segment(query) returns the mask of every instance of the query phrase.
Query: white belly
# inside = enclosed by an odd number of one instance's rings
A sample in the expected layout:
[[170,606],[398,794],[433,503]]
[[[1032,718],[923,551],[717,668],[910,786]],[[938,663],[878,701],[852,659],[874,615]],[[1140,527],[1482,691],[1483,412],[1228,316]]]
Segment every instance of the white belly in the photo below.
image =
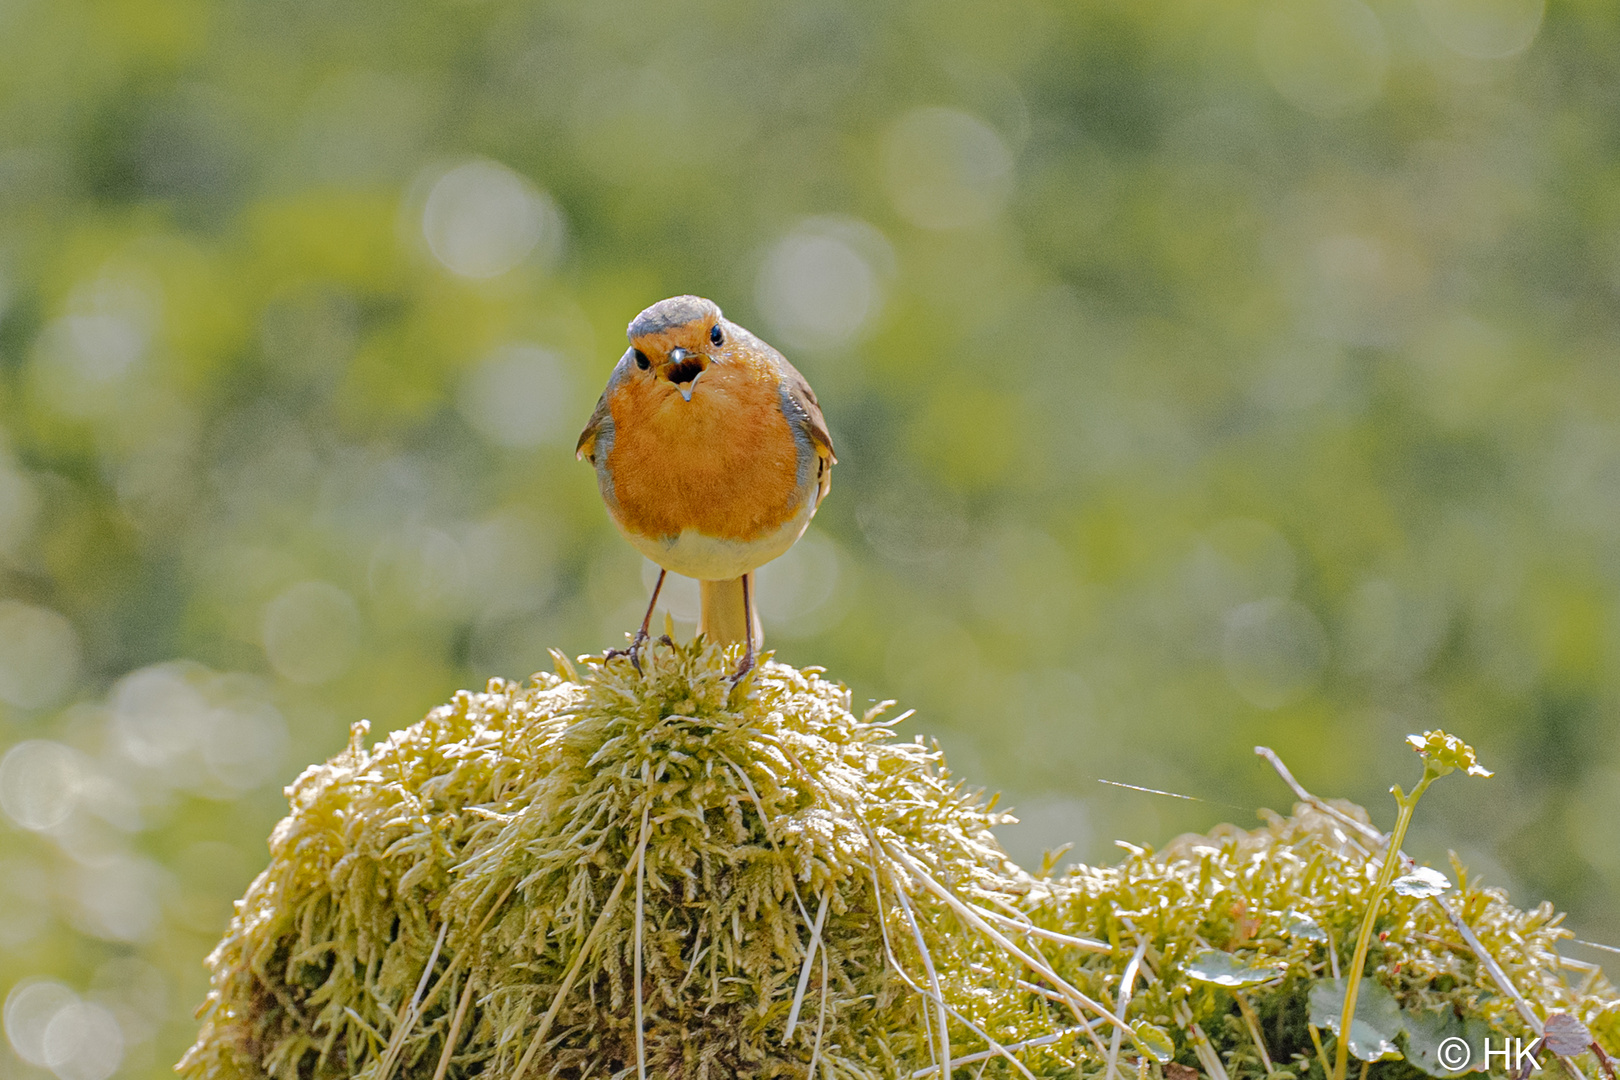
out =
[[623,530],[625,536],[641,553],[668,571],[701,580],[720,581],[737,578],[784,554],[804,532],[816,509],[816,489],[812,486],[800,511],[776,531],[751,541],[745,542],[713,538],[687,529],[671,540],[648,539]]

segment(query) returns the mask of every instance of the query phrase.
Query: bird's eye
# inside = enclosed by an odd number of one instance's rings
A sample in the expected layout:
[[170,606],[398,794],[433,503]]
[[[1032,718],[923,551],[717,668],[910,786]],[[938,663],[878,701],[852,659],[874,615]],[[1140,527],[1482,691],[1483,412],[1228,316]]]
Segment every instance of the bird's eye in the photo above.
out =
[[641,370],[648,370],[650,367],[650,361],[646,354],[637,348],[634,352],[634,354],[637,365]]
[[713,346],[718,347],[722,346],[724,342],[724,336],[720,325],[717,323],[712,328],[710,332],[710,340]]

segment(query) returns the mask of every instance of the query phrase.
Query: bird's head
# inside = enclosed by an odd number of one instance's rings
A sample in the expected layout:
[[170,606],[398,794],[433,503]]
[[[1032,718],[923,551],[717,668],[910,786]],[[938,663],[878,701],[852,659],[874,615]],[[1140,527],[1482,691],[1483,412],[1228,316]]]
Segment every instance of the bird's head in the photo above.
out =
[[669,382],[688,402],[700,377],[730,343],[734,328],[723,318],[720,308],[708,299],[687,295],[666,299],[645,309],[630,324],[627,332],[631,347],[626,359],[643,377]]

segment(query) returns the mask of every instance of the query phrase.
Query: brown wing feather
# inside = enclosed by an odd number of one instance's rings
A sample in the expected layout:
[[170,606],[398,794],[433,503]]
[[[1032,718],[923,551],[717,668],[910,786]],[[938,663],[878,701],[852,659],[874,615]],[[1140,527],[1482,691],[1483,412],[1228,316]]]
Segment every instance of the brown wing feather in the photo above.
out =
[[817,503],[826,496],[830,488],[830,469],[837,461],[830,434],[827,429],[824,416],[814,392],[803,376],[784,358],[782,362],[786,373],[787,393],[802,412],[803,423],[819,458]]
[[606,391],[604,391],[580,436],[576,445],[576,458],[586,458],[595,464],[595,442],[602,424],[610,415]]
[[806,380],[791,364],[784,361],[787,377],[787,387],[789,395],[804,411],[806,427],[819,454],[835,464],[837,460],[830,435],[827,429],[824,416],[814,392]]

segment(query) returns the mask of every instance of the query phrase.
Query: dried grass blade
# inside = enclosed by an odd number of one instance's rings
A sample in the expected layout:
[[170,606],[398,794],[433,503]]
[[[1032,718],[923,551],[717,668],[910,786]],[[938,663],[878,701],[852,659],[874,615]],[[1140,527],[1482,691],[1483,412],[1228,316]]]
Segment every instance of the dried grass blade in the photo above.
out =
[[646,1080],[646,1054],[643,997],[643,949],[645,850],[648,841],[650,801],[643,806],[636,860],[636,879],[633,976],[635,987],[635,1014],[637,1065],[638,1080]]
[[818,947],[829,905],[831,890],[830,886],[822,896],[797,984],[795,994],[786,1025],[783,1041],[785,1047],[794,1033],[808,985],[813,960]]
[[451,1024],[432,1080],[444,1080],[448,1070],[473,993],[474,980],[470,972]]
[[[1047,979],[1066,998],[1070,1008],[1083,1026],[1087,1020],[1080,1010],[1085,1007],[1111,1023],[1119,1023],[1106,1008],[1064,980],[1048,964],[1024,951],[979,915],[981,910],[962,901],[937,881],[909,855],[902,851],[889,854],[909,869],[917,881],[937,896],[967,921],[1036,973]],[[1107,1049],[1092,1031],[1092,1039],[1100,1054],[1107,1055]],[[1135,1032],[1127,1032],[1135,1044]]]
[[1140,939],[1136,950],[1121,977],[1118,998],[1116,1005],[1116,1016],[1119,1022],[1115,1028],[1111,1040],[1105,1076],[1111,1080],[1117,1075],[1118,1056],[1121,1048],[1126,1014],[1133,992],[1135,980],[1148,944],[1145,939]]
[[1172,1012],[1175,1018],[1192,1040],[1195,1054],[1212,1080],[1230,1080],[1219,1055],[1199,1025],[1193,1021],[1191,1010],[1184,1001],[1178,1004]]
[[1249,1032],[1260,1055],[1266,1073],[1269,1077],[1275,1070],[1266,1045],[1260,1030],[1258,1017],[1244,993],[1234,989],[1233,994],[1242,1014]]
[[998,912],[980,908],[980,912],[987,918],[1013,930],[1056,943],[1096,953],[1110,954],[1114,951],[1113,947],[1102,941],[1052,931],[1018,919],[1011,918]]
[[1376,846],[1383,846],[1386,841],[1384,834],[1363,822],[1359,821],[1311,793],[1301,785],[1275,752],[1268,747],[1256,746],[1253,751],[1267,760],[1300,801],[1304,802],[1362,836]]
[[504,889],[487,910],[468,941],[453,957],[440,977],[422,1001],[420,1008],[423,1012],[432,1007],[438,995],[454,974],[459,969],[469,953],[481,938],[490,921],[516,888],[519,882],[514,881]]
[[814,1080],[824,1034],[828,1001],[829,973],[829,962],[826,951],[823,947],[821,955],[822,978],[816,1037],[810,1062],[806,1075],[806,1080]]
[[[992,1049],[973,1053],[955,1060],[955,1064],[959,1066],[974,1064],[992,1059],[1007,1053],[1051,1045],[1071,1036],[1082,1034],[1088,1029],[1081,1027],[1074,1027]],[[914,1080],[922,1080],[933,1072],[933,1069],[917,1070],[911,1075]]]
[[[766,839],[774,853],[781,855],[780,849],[775,839],[770,833],[769,818],[762,802],[745,772],[734,762],[723,754],[719,757],[736,773],[755,806],[765,832]],[[802,918],[809,924],[810,917],[797,888],[797,884],[790,878],[796,905]]]
[[626,885],[635,872],[643,856],[646,837],[645,833],[632,863],[625,868],[605,902],[602,910],[564,975],[562,982],[528,1047],[512,1075],[513,1080],[522,1080],[556,1018],[593,944],[606,925]]
[[415,1025],[420,1005],[449,929],[449,921],[446,917],[442,922],[435,943],[425,964],[418,983],[408,1004],[402,1012],[391,1035],[377,1073],[377,1080],[388,1080],[394,1067],[403,1051],[405,1043]]
[[947,1008],[944,998],[942,985],[933,962],[932,955],[921,932],[910,903],[903,890],[896,890],[896,894],[911,930],[927,975],[938,1009],[938,1032],[942,1061],[939,1065],[940,1080],[951,1080],[951,1050],[949,1038]]

